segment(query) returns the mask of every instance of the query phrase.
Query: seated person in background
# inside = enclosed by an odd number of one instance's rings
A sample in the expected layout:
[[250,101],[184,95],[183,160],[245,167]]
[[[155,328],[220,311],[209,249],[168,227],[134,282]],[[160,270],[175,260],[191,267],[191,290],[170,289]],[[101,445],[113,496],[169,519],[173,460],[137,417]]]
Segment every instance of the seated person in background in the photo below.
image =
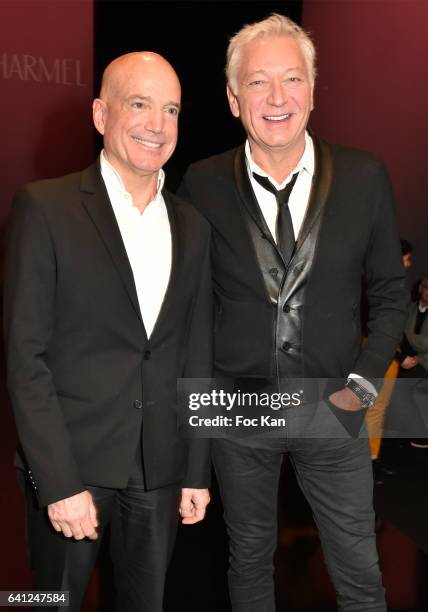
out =
[[[428,320],[427,316],[428,308],[428,277],[425,277],[419,284],[419,300],[410,305],[409,312],[405,328],[403,340],[400,346],[400,371],[399,376],[402,378],[428,378]],[[414,439],[409,443],[416,448],[428,448],[428,438]],[[417,405],[414,409],[418,410]],[[421,424],[423,427],[423,418]]]

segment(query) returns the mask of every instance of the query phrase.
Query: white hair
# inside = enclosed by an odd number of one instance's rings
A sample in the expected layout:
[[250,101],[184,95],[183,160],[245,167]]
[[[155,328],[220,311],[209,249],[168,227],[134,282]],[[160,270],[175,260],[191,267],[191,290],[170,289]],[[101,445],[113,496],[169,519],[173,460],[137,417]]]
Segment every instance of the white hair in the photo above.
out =
[[314,83],[316,75],[316,51],[313,43],[307,32],[286,16],[281,15],[277,13],[273,13],[268,17],[261,21],[251,24],[246,25],[230,39],[227,51],[226,76],[232,91],[236,91],[238,66],[241,55],[242,48],[250,42],[258,38],[263,38],[271,36],[292,36],[299,45],[303,54],[311,82]]

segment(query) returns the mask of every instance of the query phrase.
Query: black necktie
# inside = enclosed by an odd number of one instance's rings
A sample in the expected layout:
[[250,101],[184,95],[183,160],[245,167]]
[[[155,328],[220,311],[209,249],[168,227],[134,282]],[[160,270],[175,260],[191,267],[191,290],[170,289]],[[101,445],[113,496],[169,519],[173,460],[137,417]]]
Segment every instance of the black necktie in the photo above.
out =
[[276,236],[278,248],[283,258],[286,265],[288,265],[293,253],[295,245],[295,239],[291,215],[288,205],[290,195],[298,176],[298,172],[294,174],[290,182],[282,190],[277,190],[267,177],[253,173],[254,179],[264,188],[275,195],[277,201],[278,209],[276,224]]

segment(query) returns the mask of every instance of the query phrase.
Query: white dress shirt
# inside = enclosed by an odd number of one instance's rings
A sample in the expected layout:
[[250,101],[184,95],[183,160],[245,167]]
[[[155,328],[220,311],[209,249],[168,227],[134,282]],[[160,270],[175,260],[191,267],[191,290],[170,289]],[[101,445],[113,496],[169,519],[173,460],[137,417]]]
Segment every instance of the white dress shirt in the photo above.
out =
[[246,143],[245,150],[247,168],[251,184],[263,215],[274,240],[276,241],[276,232],[275,232],[277,212],[277,201],[275,195],[264,188],[253,178],[253,172],[262,176],[267,176],[276,189],[283,189],[291,180],[293,175],[298,171],[299,174],[290,196],[288,204],[294,229],[294,235],[296,239],[302,226],[309,198],[314,172],[315,162],[314,147],[312,139],[306,131],[305,136],[305,148],[303,154],[294,170],[286,178],[280,185],[252,160],[248,139]]
[[119,174],[108,161],[103,151],[101,155],[101,172],[120,231],[134,278],[141,314],[148,337],[150,337],[160,312],[170,278],[172,258],[172,243],[170,226],[166,206],[161,192],[165,177],[163,170],[159,171],[157,191],[155,197],[146,207],[142,213],[134,206],[131,194],[127,192]]

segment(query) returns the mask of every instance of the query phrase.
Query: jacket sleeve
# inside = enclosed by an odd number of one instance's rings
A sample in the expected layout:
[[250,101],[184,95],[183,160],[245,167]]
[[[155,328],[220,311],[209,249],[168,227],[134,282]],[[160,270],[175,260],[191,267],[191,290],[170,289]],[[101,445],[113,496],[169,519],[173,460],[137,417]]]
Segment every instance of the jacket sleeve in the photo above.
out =
[[5,270],[4,303],[4,325],[7,366],[7,384],[16,422],[19,440],[41,506],[70,496],[84,490],[70,444],[69,438],[49,365],[49,347],[55,324],[56,261],[54,243],[42,206],[35,196],[35,188],[29,187],[17,193],[13,203],[9,231]]
[[[184,378],[193,379],[211,379],[212,375],[213,361],[212,312],[212,293],[210,255],[210,239],[208,225],[203,223],[207,230],[205,247],[200,270],[200,274],[197,294],[195,296],[189,335],[187,355],[184,371]],[[196,488],[206,488],[210,486],[211,474],[211,440],[207,438],[189,438],[189,447],[187,473],[183,481],[183,487]]]
[[406,335],[405,333],[400,344],[399,360],[401,364],[402,363],[406,357],[410,356],[413,357],[417,356],[418,352],[414,350],[409,341]]
[[367,284],[368,314],[368,338],[352,371],[367,379],[383,377],[401,340],[406,317],[409,298],[404,268],[402,262],[398,231],[390,182],[383,164],[379,163],[379,167],[373,178],[371,235],[365,258],[365,272]]

